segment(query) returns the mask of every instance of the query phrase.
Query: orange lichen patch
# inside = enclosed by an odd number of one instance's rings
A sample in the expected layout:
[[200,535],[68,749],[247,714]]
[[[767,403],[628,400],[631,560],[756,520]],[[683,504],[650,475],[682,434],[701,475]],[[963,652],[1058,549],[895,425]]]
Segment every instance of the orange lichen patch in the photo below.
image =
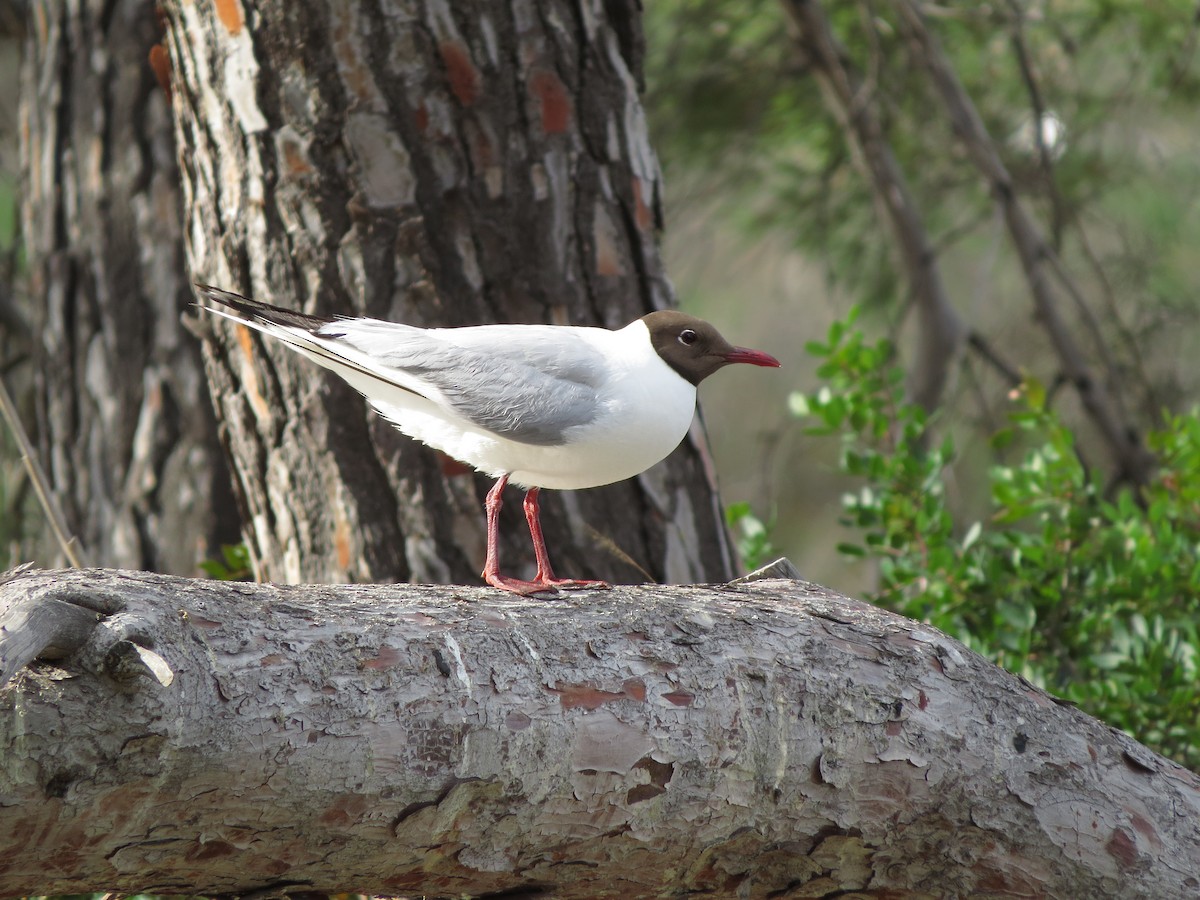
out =
[[646,231],[651,227],[652,221],[651,211],[645,200],[642,179],[634,177],[633,182],[633,188],[635,207],[635,222],[640,231]]
[[632,788],[627,792],[626,799],[626,804],[631,805],[648,800],[665,793],[665,789],[656,785],[650,784],[641,784]]
[[150,48],[148,59],[151,67],[161,88],[169,101],[172,97],[170,74],[170,63],[168,54],[164,46],[160,44],[155,44]]
[[355,45],[347,38],[338,38],[339,33],[344,33],[344,29],[335,29],[334,49],[341,65],[341,73],[343,82],[358,100],[367,102],[372,96],[372,82],[369,71],[361,63]]
[[619,276],[624,274],[624,269],[616,241],[616,230],[611,219],[603,207],[597,205],[594,216],[593,232],[595,247],[595,264],[597,274],[604,276]]
[[268,420],[270,416],[270,410],[259,389],[253,363],[254,358],[253,343],[250,329],[243,325],[237,325],[235,332],[238,343],[247,363],[242,372],[243,382],[246,394],[258,417],[263,420]]
[[1113,831],[1112,835],[1106,845],[1106,850],[1118,863],[1123,868],[1127,869],[1137,864],[1139,855],[1135,840],[1123,829],[1118,828]]
[[588,685],[571,685],[552,688],[551,692],[559,695],[561,705],[563,709],[580,708],[594,710],[606,703],[624,699],[624,694],[599,690]]
[[1131,823],[1136,831],[1158,848],[1162,846],[1162,842],[1155,829],[1153,824],[1137,813],[1131,813]]
[[284,165],[284,171],[287,176],[298,177],[311,174],[314,170],[306,155],[302,145],[297,140],[284,138],[280,140],[280,148],[282,152]]
[[356,99],[366,105],[370,105],[378,92],[369,68],[363,63],[363,48],[355,27],[356,16],[351,5],[335,5],[331,8],[330,27],[330,40],[337,60],[339,76],[346,87]]
[[339,514],[337,518],[333,537],[336,556],[339,567],[343,570],[347,570],[350,565],[352,553],[352,545],[350,523],[344,516]]
[[237,35],[243,27],[244,19],[240,3],[236,0],[215,0],[215,5],[218,17],[231,35]]
[[528,89],[534,100],[540,105],[542,130],[546,134],[556,134],[566,132],[570,122],[572,110],[569,96],[563,83],[554,72],[544,70],[536,70],[528,82]]
[[439,51],[445,67],[452,92],[463,106],[471,106],[479,97],[481,86],[481,77],[467,50],[461,43],[447,41],[439,44]]
[[681,690],[677,690],[662,695],[664,699],[677,706],[686,707],[691,706],[694,701],[694,695],[689,692]]
[[318,818],[323,824],[332,825],[348,826],[356,823],[367,808],[368,800],[360,795],[342,795]]
[[393,667],[402,660],[402,655],[396,649],[386,645],[382,645],[379,649],[378,653],[375,658],[363,662],[361,666],[364,669],[378,670]]
[[588,685],[558,685],[548,690],[558,695],[563,709],[580,708],[595,710],[606,703],[629,699],[644,702],[646,692],[644,684],[638,679],[632,679],[624,683],[620,692],[604,691]]
[[[98,806],[98,812],[104,816],[112,816],[126,814],[131,810],[142,808],[147,801],[147,792],[143,790],[125,787],[112,789],[101,796]],[[81,835],[80,845],[86,843],[86,838]],[[47,787],[54,787],[54,781]]]
[[615,246],[606,236],[598,236],[597,244],[596,265],[597,274],[607,276],[618,276],[624,273]]
[[481,129],[473,129],[470,137],[471,159],[476,169],[481,170],[486,169],[494,164],[494,147],[487,134]]
[[252,363],[254,357],[251,330],[245,326],[239,325],[236,329],[236,337],[243,354],[248,362]]

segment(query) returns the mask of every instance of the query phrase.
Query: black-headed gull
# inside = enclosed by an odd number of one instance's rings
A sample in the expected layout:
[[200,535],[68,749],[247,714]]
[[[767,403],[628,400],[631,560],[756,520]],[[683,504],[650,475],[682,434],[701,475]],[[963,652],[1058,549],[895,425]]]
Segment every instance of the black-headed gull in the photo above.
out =
[[[201,296],[222,306],[202,308],[271,336],[343,378],[404,433],[497,479],[487,496],[487,552],[482,577],[494,587],[527,595],[563,587],[608,587],[604,582],[555,578],[539,522],[539,489],[580,489],[604,485],[638,475],[664,458],[684,439],[694,415],[697,384],[731,362],[776,367],[780,362],[766,353],[732,346],[707,322],[677,311],[655,311],[616,331],[595,327],[532,325],[493,325],[427,329],[368,318],[321,318],[276,307],[213,287],[197,284]],[[502,491],[509,481],[527,489],[524,504],[538,569],[532,582],[499,574],[497,525]]]

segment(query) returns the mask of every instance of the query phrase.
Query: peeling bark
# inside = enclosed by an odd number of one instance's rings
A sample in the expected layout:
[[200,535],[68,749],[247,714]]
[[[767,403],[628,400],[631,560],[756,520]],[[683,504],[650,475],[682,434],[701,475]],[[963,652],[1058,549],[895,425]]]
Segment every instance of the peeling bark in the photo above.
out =
[[[36,417],[30,430],[67,524],[94,563],[190,574],[225,541],[236,540],[237,522],[195,339],[181,328],[180,314],[190,300],[183,264],[180,193],[168,102],[146,60],[160,34],[153,3],[137,0],[90,3],[38,0],[30,4],[21,85],[22,218],[28,265]],[[56,545],[46,536],[32,553],[41,559],[56,559]]]
[[464,587],[293,587],[205,582],[116,571],[22,572],[0,583],[0,664],[15,669],[39,642],[63,659],[28,664],[0,694],[0,894],[133,891],[223,894],[354,891],[439,897],[539,890],[556,897],[823,896],[842,891],[889,897],[1195,897],[1200,890],[1200,778],[994,666],[940,632],[800,582],[777,579],[707,587],[629,588],[548,603]]
[[[424,326],[512,321],[620,325],[674,301],[655,244],[662,188],[637,92],[637,4],[528,0],[489,4],[379,0],[365,4],[166,4],[175,77],[176,125],[183,171],[189,260],[196,278],[309,312],[371,315]],[[482,481],[465,477],[367,411],[352,390],[288,353],[218,322],[205,346],[208,375],[229,444],[259,574],[278,581],[475,580],[483,558]],[[721,579],[734,567],[699,432],[663,465],[634,481],[577,494],[553,493],[542,508],[560,572],[615,581]],[[506,511],[501,550],[507,571],[533,566],[515,495]]]

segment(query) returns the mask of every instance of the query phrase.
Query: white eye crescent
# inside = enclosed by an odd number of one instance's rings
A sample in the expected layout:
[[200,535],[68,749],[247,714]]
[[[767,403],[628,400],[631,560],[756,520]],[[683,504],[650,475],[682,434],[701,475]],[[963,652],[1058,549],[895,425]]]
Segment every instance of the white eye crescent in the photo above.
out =
[[679,342],[685,345],[693,345],[698,339],[698,335],[693,329],[685,329],[679,334],[678,338]]

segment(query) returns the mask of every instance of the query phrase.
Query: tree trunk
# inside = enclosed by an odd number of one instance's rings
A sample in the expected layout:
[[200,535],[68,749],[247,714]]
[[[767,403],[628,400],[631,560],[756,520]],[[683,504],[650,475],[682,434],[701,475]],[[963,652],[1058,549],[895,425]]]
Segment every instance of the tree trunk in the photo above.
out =
[[[184,270],[180,226],[181,201],[168,101],[146,60],[160,34],[153,3],[137,0],[87,3],[35,0],[30,5],[21,92],[23,218],[34,329],[36,440],[41,458],[69,527],[94,563],[190,574],[223,541],[236,540],[238,526],[195,339],[181,328],[180,315],[190,297]],[[58,550],[44,537],[35,555],[52,560]]]
[[708,587],[628,588],[548,604],[475,588],[255,586],[93,570],[19,573],[0,586],[0,657],[5,675],[42,651],[0,694],[0,894],[122,892],[233,894],[309,891],[451,896],[540,891],[555,897],[820,896],[852,891],[895,897],[1195,897],[1200,890],[1200,779],[1073,708],[1064,705],[930,628],[799,582],[775,579]]
[[[637,95],[641,40],[637,4],[516,0],[505,4],[381,1],[370,4],[165,4],[176,85],[176,130],[181,148],[189,256],[196,278],[309,312],[371,315],[424,326],[498,322],[621,325],[674,301],[656,247],[661,181]],[[228,440],[259,574],[278,581],[476,580],[483,558],[482,479],[464,477],[367,410],[351,389],[285,350],[262,345],[247,333],[218,322],[205,346],[208,376]],[[734,568],[701,435],[697,434],[664,464],[631,482],[576,494],[554,492],[543,504],[557,566],[564,574],[620,580],[721,580]],[[514,491],[504,521],[501,556],[509,572],[533,565]]]

